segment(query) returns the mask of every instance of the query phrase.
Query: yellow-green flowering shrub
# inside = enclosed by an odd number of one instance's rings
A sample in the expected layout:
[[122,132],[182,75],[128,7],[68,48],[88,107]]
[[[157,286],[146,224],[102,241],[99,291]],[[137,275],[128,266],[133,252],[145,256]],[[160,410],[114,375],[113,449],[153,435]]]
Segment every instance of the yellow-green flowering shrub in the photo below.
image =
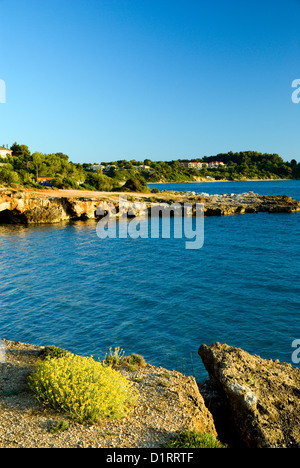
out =
[[55,410],[59,412],[67,413],[72,418],[81,423],[96,423],[102,418],[122,418],[129,412],[137,401],[138,395],[131,382],[110,366],[106,367],[93,359],[68,353],[56,359],[46,359],[39,365],[29,377],[29,386],[34,392],[38,400]]

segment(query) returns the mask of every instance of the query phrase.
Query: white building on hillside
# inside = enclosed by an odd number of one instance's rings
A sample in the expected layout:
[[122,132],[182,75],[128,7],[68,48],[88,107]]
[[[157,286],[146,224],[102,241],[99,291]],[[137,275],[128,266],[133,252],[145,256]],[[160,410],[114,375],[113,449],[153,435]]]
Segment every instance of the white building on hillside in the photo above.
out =
[[193,168],[199,170],[206,168],[210,168],[210,169],[219,167],[220,166],[224,167],[225,165],[223,162],[215,161],[207,163],[205,162],[180,162],[181,166],[188,168]]
[[99,169],[101,171],[105,169],[105,166],[100,164],[94,164],[90,166],[90,169],[91,171],[96,173]]
[[151,166],[146,165],[140,165],[136,166],[133,166],[134,170],[143,171],[152,169],[149,167]]
[[10,150],[7,148],[0,146],[0,157],[4,159],[5,158],[8,156],[12,156],[12,150]]

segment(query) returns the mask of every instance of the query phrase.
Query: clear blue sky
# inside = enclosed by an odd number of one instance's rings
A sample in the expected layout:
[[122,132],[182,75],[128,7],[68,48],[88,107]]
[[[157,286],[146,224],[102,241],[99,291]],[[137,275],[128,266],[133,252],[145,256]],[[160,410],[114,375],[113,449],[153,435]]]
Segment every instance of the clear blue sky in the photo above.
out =
[[68,154],[73,162],[95,162],[131,159],[167,160],[215,155],[220,152],[250,150],[280,154],[286,161],[294,158],[300,162],[300,105],[292,102],[292,81],[300,78],[300,0],[214,0],[46,0],[0,0],[1,40],[0,78],[6,82],[6,104],[0,104],[0,145],[16,142],[28,145],[30,150],[46,153],[61,152]]

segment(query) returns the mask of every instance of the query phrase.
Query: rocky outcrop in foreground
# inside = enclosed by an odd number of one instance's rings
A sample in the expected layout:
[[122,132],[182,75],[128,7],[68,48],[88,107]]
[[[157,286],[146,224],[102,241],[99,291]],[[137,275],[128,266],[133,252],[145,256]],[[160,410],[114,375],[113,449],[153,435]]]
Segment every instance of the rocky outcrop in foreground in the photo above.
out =
[[[7,362],[0,365],[0,448],[72,448],[76,447],[113,448],[159,448],[180,432],[190,429],[215,435],[222,442],[233,448],[300,448],[300,369],[278,361],[266,360],[246,352],[241,349],[218,343],[208,346],[203,344],[199,349],[199,354],[211,379],[198,386],[194,378],[185,376],[178,372],[147,364],[132,370],[126,365],[118,367],[119,371],[133,382],[140,395],[139,401],[133,413],[121,420],[102,421],[100,425],[86,426],[68,420],[67,416],[46,409],[36,401],[27,384],[27,378],[41,358],[44,347],[5,340],[7,351]],[[52,434],[51,430],[58,421],[66,420],[70,423],[67,431]]]
[[248,448],[300,448],[300,369],[293,367],[289,364],[271,360],[265,360],[258,356],[249,354],[241,349],[231,347],[225,344],[216,343],[210,346],[202,345],[198,352],[210,376],[210,381],[203,386],[201,391],[215,418],[221,420],[226,418],[225,424],[231,424],[231,429],[236,432],[236,438]]
[[[176,371],[153,366],[148,364],[132,369],[126,365],[116,368],[131,381],[140,395],[138,403],[133,412],[124,419],[116,420],[102,420],[99,425],[85,426],[70,420],[65,415],[49,410],[37,402],[27,384],[27,378],[41,358],[44,347],[5,340],[7,351],[7,362],[0,365],[0,448],[157,448],[166,443],[179,432],[191,429],[217,435],[212,415],[205,406],[203,398],[200,393],[194,377],[187,377]],[[66,431],[52,434],[51,430],[58,422],[63,420],[68,421],[70,427]]]
[[195,215],[197,204],[204,204],[204,216],[221,216],[237,214],[266,212],[271,213],[292,213],[300,210],[300,203],[287,196],[263,196],[250,192],[242,194],[235,194],[209,195],[204,193],[198,194],[191,192],[165,192],[157,194],[120,193],[116,192],[90,192],[61,190],[63,191],[40,191],[0,189],[0,224],[6,223],[15,224],[37,224],[58,223],[63,221],[78,220],[99,219],[99,208],[103,216],[109,212],[116,216],[120,215],[119,195],[128,196],[128,203],[122,206],[122,212],[132,217],[142,214],[153,215],[153,204],[164,205],[164,209],[168,210],[170,205],[173,209],[181,210],[185,203],[191,206],[190,214]]
[[[44,347],[5,340],[7,351],[7,362],[0,365],[0,448],[146,448],[159,448],[180,432],[190,429],[211,434],[232,448],[300,448],[300,370],[288,364],[270,360],[265,360],[240,349],[217,343],[209,346],[203,344],[199,349],[199,354],[210,376],[209,380],[198,386],[194,378],[186,376],[176,371],[153,366],[148,364],[132,369],[126,365],[116,368],[124,375],[133,382],[140,395],[139,401],[132,414],[121,420],[108,420],[92,426],[84,426],[73,421],[69,421],[67,416],[46,409],[36,401],[27,384],[27,378],[41,358]],[[51,433],[52,428],[63,419],[69,422],[69,428],[65,432]]]

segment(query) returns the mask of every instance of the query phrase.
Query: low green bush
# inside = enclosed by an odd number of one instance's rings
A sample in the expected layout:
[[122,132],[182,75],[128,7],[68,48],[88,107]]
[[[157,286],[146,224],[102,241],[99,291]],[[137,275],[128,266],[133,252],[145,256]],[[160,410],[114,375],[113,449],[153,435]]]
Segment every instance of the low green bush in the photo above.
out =
[[56,433],[63,432],[69,430],[69,423],[66,421],[59,421],[55,423],[54,423],[49,430],[49,433],[54,434],[58,434]]
[[130,412],[137,401],[138,395],[131,382],[110,366],[105,366],[91,358],[78,356],[71,353],[66,354],[56,358],[47,358],[39,364],[29,377],[29,385],[39,401],[56,411],[67,414],[71,418],[81,423],[93,424],[104,418],[123,418]]
[[196,431],[186,431],[181,433],[173,439],[168,443],[164,445],[164,448],[226,448],[226,446],[220,443],[213,435],[205,433],[201,433]]
[[124,356],[122,360],[122,365],[126,365],[134,367],[134,368],[139,367],[145,367],[146,365],[146,363],[144,357],[138,354],[132,354],[128,356]]
[[125,352],[122,348],[118,347],[117,347],[113,350],[112,351],[112,347],[109,348],[109,353],[106,353],[103,363],[104,366],[111,366],[111,367],[120,365],[121,364],[124,357]]
[[56,358],[64,356],[69,352],[65,350],[56,346],[51,345],[46,347],[41,351],[41,352],[40,356],[44,358]]
[[140,367],[144,367],[147,365],[145,361],[144,357],[138,354],[133,354],[126,356],[124,351],[121,347],[117,347],[113,350],[110,346],[109,353],[106,353],[103,363],[104,366],[118,367],[119,366],[128,366],[128,370],[133,372],[136,368]]

